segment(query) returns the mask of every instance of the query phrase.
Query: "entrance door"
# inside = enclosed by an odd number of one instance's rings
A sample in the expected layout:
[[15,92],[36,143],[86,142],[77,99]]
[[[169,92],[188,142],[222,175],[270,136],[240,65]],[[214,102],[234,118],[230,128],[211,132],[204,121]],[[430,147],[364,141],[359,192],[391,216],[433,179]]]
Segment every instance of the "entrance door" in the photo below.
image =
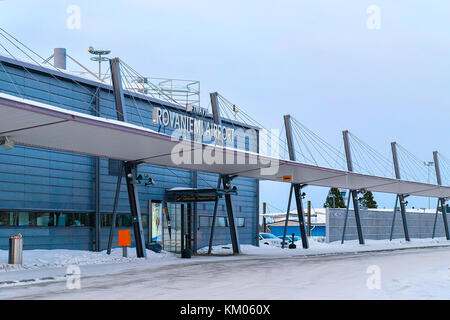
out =
[[184,204],[180,203],[166,203],[163,209],[163,220],[162,227],[163,225],[162,235],[163,241],[162,245],[164,250],[177,253],[181,253],[182,237],[182,229],[181,225],[182,221],[182,214],[184,214]]

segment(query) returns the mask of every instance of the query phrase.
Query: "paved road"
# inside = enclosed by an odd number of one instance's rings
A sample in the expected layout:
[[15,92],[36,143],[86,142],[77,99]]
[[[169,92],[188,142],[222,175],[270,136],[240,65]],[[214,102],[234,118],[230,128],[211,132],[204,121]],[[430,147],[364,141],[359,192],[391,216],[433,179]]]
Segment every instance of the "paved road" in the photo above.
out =
[[119,274],[110,274],[82,277],[80,290],[67,290],[65,281],[36,284],[23,287],[0,288],[0,298],[31,299],[450,299],[450,248],[433,248],[431,249],[416,249],[377,253],[347,254],[316,257],[291,257],[271,259],[255,257],[251,259],[232,259],[209,262],[192,262],[156,268],[147,267],[123,271]]

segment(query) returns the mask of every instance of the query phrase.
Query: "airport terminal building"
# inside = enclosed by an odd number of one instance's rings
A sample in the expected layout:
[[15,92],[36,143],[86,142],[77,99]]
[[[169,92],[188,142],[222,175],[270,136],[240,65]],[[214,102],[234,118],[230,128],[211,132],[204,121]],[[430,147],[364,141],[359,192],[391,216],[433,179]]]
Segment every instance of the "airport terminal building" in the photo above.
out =
[[[57,248],[91,250],[105,250],[108,242],[120,162],[117,160],[26,146],[16,145],[11,149],[0,148],[0,249],[7,249],[9,236],[23,234],[25,249],[53,249]],[[165,250],[179,252],[181,236],[181,215],[189,211],[191,215],[192,241],[194,250],[208,245],[212,221],[214,201],[193,201],[188,197],[178,197],[174,191],[192,188],[216,188],[219,175],[203,172],[199,172],[152,165],[143,165],[138,167],[138,174],[145,178],[150,177],[155,184],[142,183],[138,188],[144,232],[146,242],[160,242]],[[65,72],[0,56],[0,92],[79,112],[111,119],[117,119],[113,86]],[[194,116],[187,109],[176,104],[157,99],[145,94],[124,90],[125,110],[128,122],[170,135],[173,128],[167,123],[155,122],[155,116],[162,115],[161,110],[176,116]],[[237,195],[233,195],[233,207],[240,243],[258,245],[259,181],[255,179],[240,177],[233,180],[233,186],[237,186]],[[224,199],[219,198],[213,245],[230,243],[230,236]],[[123,182],[117,206],[117,228],[131,230],[132,221],[125,183]],[[230,134],[230,143],[234,143],[234,147],[254,152],[258,152],[258,134],[244,137],[244,144],[237,143],[238,137]],[[228,119],[222,119],[222,127],[231,128],[249,129],[247,125]],[[212,115],[206,113],[203,122],[212,124],[214,120]],[[118,246],[115,238],[112,245]],[[257,134],[258,128],[252,128]]]

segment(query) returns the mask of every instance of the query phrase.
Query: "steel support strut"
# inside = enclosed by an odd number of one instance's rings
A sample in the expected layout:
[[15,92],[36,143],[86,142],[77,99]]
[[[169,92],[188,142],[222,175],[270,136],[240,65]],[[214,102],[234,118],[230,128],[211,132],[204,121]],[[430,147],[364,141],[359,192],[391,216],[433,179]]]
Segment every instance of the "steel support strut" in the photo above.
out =
[[[282,248],[284,248],[286,239],[286,236],[288,224],[290,212],[291,203],[293,190],[293,184],[291,184],[289,196],[286,217],[282,240],[283,240],[282,244]],[[265,230],[264,231],[265,233]]]
[[[216,218],[217,214],[218,206],[218,197],[217,197],[214,203],[214,207],[213,216],[211,224],[211,228],[210,235],[208,250],[208,254],[211,254],[212,250],[213,239],[214,235]],[[222,176],[219,176],[217,185],[217,189],[219,189],[221,185],[222,180]]]
[[[441,199],[438,199],[438,208],[439,206],[439,202],[441,203],[441,207],[446,238],[448,240],[450,240],[450,237],[448,223],[445,205],[445,201],[447,201],[443,198],[439,198]],[[437,182],[440,187],[442,184],[441,174],[440,169],[438,153],[437,151],[434,151],[433,154],[434,161],[436,173]],[[436,215],[435,222],[433,230],[433,239],[435,235],[436,219],[438,213],[436,209]]]
[[[410,241],[406,214],[406,208],[405,199],[408,195],[399,194],[398,197],[400,205],[400,209],[401,213],[404,232],[405,239],[406,241]],[[392,142],[391,147],[393,158],[394,167],[395,171],[396,179],[401,179],[400,171],[399,166],[398,157],[397,153],[396,142]]]
[[116,223],[117,212],[117,208],[120,194],[121,184],[124,169],[123,162],[120,162],[120,169],[119,169],[117,181],[116,185],[116,189],[113,207],[113,213],[108,242],[107,252],[108,256],[111,253],[113,236]]
[[[219,108],[218,94],[219,93],[215,92],[214,93],[210,93],[210,98],[211,104],[214,123],[218,125],[221,125],[221,116]],[[214,235],[216,218],[217,214],[218,206],[218,198],[217,198],[214,204],[213,221],[212,219],[211,227],[209,243],[208,250],[208,254],[211,254]],[[217,185],[217,189],[219,189],[221,185],[223,180],[223,176],[219,174]],[[223,141],[217,140],[214,142],[219,145],[223,145]]]
[[308,249],[309,245],[307,236],[306,231],[304,217],[304,211],[302,197],[302,190],[301,192],[302,186],[299,184],[293,184],[294,190],[294,194],[296,202],[298,218],[299,222],[300,231],[301,233],[302,245],[304,249]]
[[[305,249],[309,248],[308,238],[307,238],[304,219],[304,214],[302,198],[302,194],[301,190],[303,186],[297,183],[291,184],[290,198],[292,193],[292,188],[294,189],[294,193],[297,209],[298,218],[299,222],[300,234],[301,232],[302,245]],[[286,132],[286,137],[290,160],[296,161],[296,158],[292,130],[291,119],[290,115],[284,115],[284,124]],[[291,199],[288,200],[290,204]],[[282,240],[285,241],[285,238]]]
[[[146,257],[145,242],[143,230],[140,206],[136,180],[137,162],[124,162],[123,165],[127,186],[128,196],[132,219],[133,229],[135,237],[135,241],[137,257],[140,258]],[[127,114],[125,108],[124,92],[122,86],[120,66],[120,62],[119,58],[110,59],[110,66],[114,95],[117,118],[120,121],[127,122]],[[114,209],[114,221],[112,221],[108,246],[108,252],[110,253],[111,249],[112,235],[115,225],[115,214],[120,190],[122,167],[118,179],[118,184],[116,188],[116,193]]]
[[405,238],[406,241],[410,241],[406,214],[406,210],[405,197],[404,195],[400,195],[398,196],[399,198],[400,208],[402,219],[403,226]]
[[[240,252],[240,245],[238,235],[237,227],[235,221],[232,204],[231,198],[231,194],[227,192],[226,194],[225,192],[225,199],[228,218],[228,220],[230,231],[231,240],[234,254],[239,254]],[[228,175],[223,175],[222,178],[223,183],[225,191],[230,191],[231,189],[231,181],[234,178]]]
[[349,208],[350,204],[350,196],[351,190],[349,190],[349,193],[347,199],[346,214],[345,212],[344,224],[342,233],[341,244],[343,244],[345,239],[346,228],[348,219]]
[[391,226],[390,237],[390,241],[392,241],[393,237],[394,228],[395,224],[397,208],[397,206],[399,198],[397,194],[396,199],[393,213],[393,217]]
[[134,235],[135,235],[135,241],[137,257],[142,258],[146,257],[145,243],[142,224],[141,212],[138,194],[137,184],[136,177],[137,166],[135,162],[124,162],[125,175],[127,184],[127,188],[129,201],[131,212]]
[[[356,225],[358,234],[359,244],[363,244],[365,243],[363,235],[361,223],[360,218],[359,206],[358,195],[358,191],[356,190],[350,190],[349,198],[350,196],[352,197],[355,220]],[[348,170],[349,172],[353,172],[353,168],[352,159],[349,140],[348,132],[346,129],[344,132],[343,130],[344,145],[346,156]],[[343,243],[343,238],[342,241]]]

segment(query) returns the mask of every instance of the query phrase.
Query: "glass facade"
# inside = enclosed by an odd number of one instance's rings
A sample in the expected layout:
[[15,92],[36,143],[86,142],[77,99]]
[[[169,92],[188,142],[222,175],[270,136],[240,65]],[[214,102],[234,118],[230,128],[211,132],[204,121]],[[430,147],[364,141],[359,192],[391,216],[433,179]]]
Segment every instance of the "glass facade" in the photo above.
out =
[[13,211],[0,211],[0,227],[94,227],[94,214],[90,213],[75,213],[53,212],[35,212]]

